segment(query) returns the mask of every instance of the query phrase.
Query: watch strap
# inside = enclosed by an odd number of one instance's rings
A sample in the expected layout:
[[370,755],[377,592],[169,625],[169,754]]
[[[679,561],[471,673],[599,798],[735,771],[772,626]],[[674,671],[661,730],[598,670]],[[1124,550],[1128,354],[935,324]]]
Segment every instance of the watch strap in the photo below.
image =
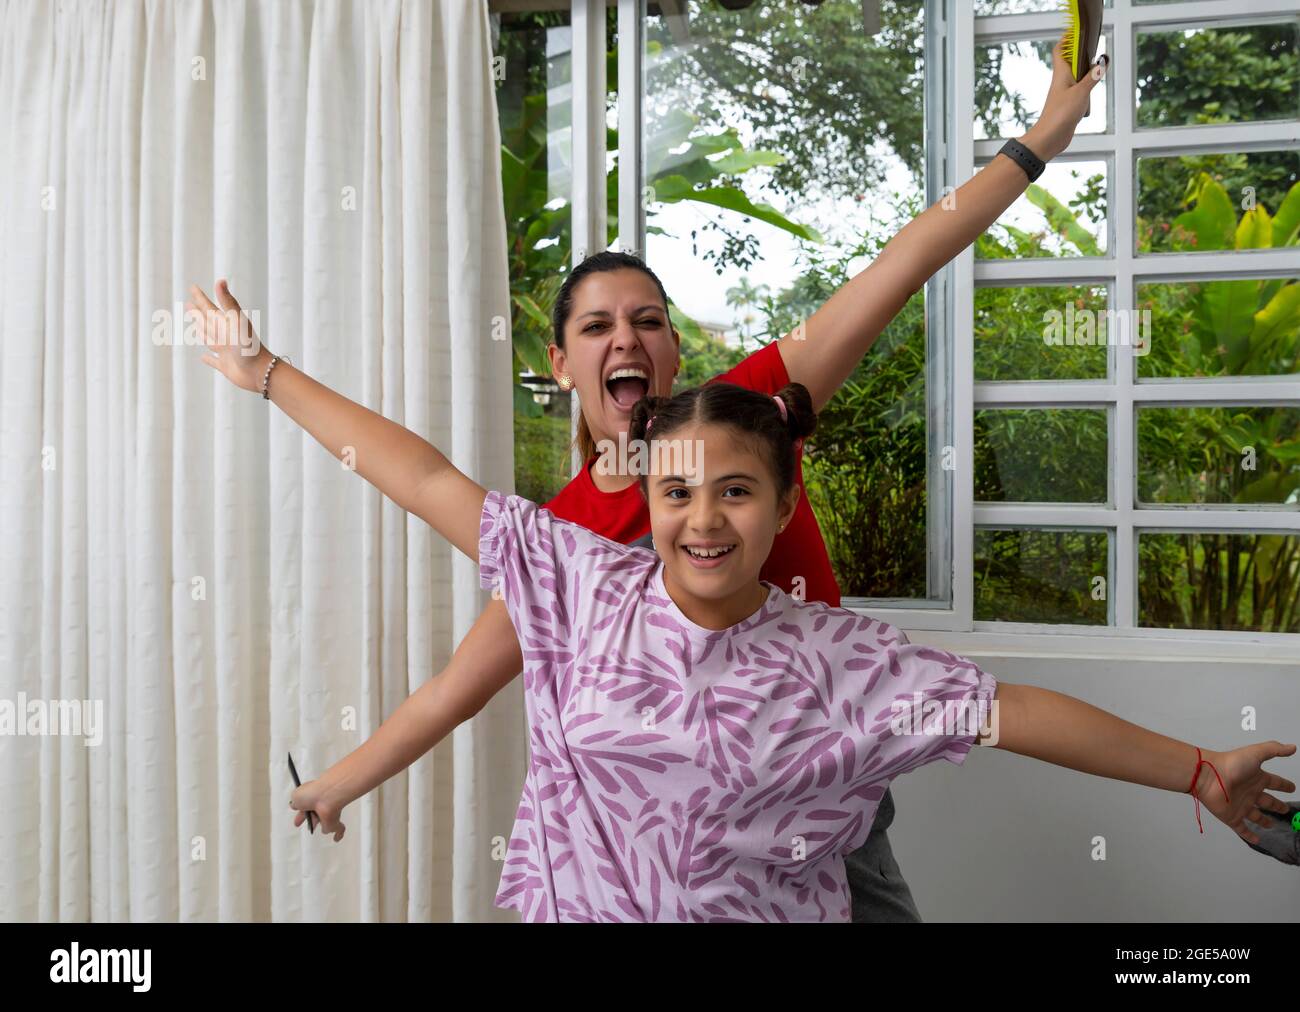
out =
[[1027,174],[1030,182],[1036,181],[1045,169],[1045,163],[1039,158],[1027,147],[1017,140],[1012,139],[1007,141],[999,151],[1000,154],[1005,154],[1019,165]]

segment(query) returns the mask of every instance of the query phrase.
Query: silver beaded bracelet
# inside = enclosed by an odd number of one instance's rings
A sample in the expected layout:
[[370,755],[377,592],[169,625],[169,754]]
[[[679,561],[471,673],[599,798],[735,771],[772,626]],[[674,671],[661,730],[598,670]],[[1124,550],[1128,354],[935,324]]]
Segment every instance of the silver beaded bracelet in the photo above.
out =
[[292,364],[291,359],[287,356],[274,356],[274,354],[272,359],[264,376],[262,395],[264,399],[269,399],[269,377],[276,364],[282,360]]

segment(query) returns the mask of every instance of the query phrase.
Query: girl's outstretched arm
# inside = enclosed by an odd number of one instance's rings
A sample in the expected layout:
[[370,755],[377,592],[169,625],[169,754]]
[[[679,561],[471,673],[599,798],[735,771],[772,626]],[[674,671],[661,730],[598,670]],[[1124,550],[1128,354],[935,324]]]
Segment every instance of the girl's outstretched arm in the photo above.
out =
[[[336,457],[347,461],[353,469],[399,506],[421,518],[468,556],[477,562],[480,519],[486,490],[454,467],[435,446],[402,426],[328,388],[282,360],[272,370],[268,385],[269,399]],[[204,321],[204,340],[209,350],[201,359],[240,387],[260,394],[273,355],[261,342],[223,280],[214,289],[221,304],[219,309],[196,284],[191,287],[187,310],[200,312]]]
[[[819,413],[852,372],[886,326],[933,274],[973,242],[1024,192],[1029,182],[1025,171],[1008,157],[997,157],[953,193],[917,216],[894,236],[869,267],[844,284],[806,322],[802,329],[780,339],[779,349],[789,377],[810,389],[814,408]],[[1101,75],[1090,74],[1076,83],[1058,43],[1053,55],[1053,77],[1042,115],[1019,140],[1045,162],[1064,151],[1088,107],[1089,95]]]
[[1245,825],[1245,819],[1260,825],[1266,824],[1260,810],[1286,813],[1289,807],[1267,791],[1295,792],[1295,784],[1261,768],[1264,760],[1293,755],[1297,747],[1273,741],[1259,743],[1226,752],[1201,749],[1201,757],[1210,762],[1197,770],[1197,747],[1150,731],[1073,697],[1042,688],[998,682],[993,746],[1095,775],[1188,794],[1196,771],[1196,796],[1209,811],[1250,843],[1258,843],[1258,836]]
[[523,660],[516,635],[505,605],[494,598],[459,645],[447,667],[410,695],[364,743],[332,766],[317,779],[303,784],[292,794],[291,807],[298,811],[294,825],[300,825],[309,810],[319,817],[323,833],[341,841],[344,829],[341,817],[344,807],[411,765],[459,725],[477,714],[487,702],[522,670]]

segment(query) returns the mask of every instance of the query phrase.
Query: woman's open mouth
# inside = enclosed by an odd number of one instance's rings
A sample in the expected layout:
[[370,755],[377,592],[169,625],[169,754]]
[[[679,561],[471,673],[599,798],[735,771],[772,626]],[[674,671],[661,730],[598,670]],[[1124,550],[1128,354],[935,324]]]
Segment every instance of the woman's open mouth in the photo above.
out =
[[693,567],[707,569],[716,568],[722,565],[734,550],[736,545],[732,544],[709,547],[693,546],[681,546]]
[[637,402],[649,393],[650,388],[649,375],[645,369],[638,367],[622,367],[614,370],[606,379],[605,386],[615,407],[620,411],[629,415]]

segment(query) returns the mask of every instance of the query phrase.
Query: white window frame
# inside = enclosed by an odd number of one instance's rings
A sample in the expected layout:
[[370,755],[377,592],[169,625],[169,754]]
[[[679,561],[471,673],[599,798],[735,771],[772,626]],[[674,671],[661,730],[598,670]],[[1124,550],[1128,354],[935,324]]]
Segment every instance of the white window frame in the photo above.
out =
[[[1150,4],[1113,0],[1102,16],[1112,53],[1123,52],[1108,68],[1108,132],[1077,136],[1058,160],[1108,161],[1108,238],[1105,256],[977,262],[969,247],[931,281],[927,294],[943,337],[927,357],[931,390],[931,554],[941,565],[951,559],[951,607],[892,607],[876,601],[861,609],[906,629],[940,633],[929,638],[955,648],[1005,653],[1047,651],[1087,657],[1149,655],[1204,657],[1207,650],[1249,661],[1300,658],[1300,634],[1137,627],[1137,531],[1300,531],[1300,512],[1288,507],[1135,507],[1135,405],[1300,405],[1300,381],[1295,377],[1137,381],[1131,351],[1113,348],[1109,379],[1072,382],[975,383],[973,356],[974,287],[978,284],[1097,284],[1109,288],[1109,308],[1133,308],[1136,281],[1297,275],[1296,253],[1284,250],[1136,255],[1134,171],[1137,157],[1221,150],[1300,149],[1300,120],[1134,130],[1136,37],[1139,30],[1260,24],[1295,17],[1295,0],[1213,0]],[[1105,407],[1110,419],[1110,496],[1107,506],[976,504],[973,486],[973,420],[975,408],[1064,405]],[[974,621],[974,529],[984,525],[1089,529],[1111,533],[1110,626],[1089,626]],[[1058,36],[1063,26],[1060,12],[974,17],[972,0],[927,0],[927,57],[945,54],[927,80],[927,198],[932,204],[947,185],[958,186],[995,155],[1003,140],[974,140],[974,58],[977,44]],[[607,0],[572,0],[574,43],[574,244],[594,248],[604,235],[604,112],[603,13]],[[644,242],[641,142],[642,70],[645,0],[617,0],[620,37],[620,222],[631,223],[618,248],[642,250]],[[937,471],[935,448],[946,443],[955,449],[956,470]],[[941,110],[942,130],[929,110]]]
[[[1138,255],[1135,250],[1135,173],[1137,157],[1225,150],[1300,149],[1300,120],[1137,130],[1134,126],[1136,42],[1139,31],[1265,23],[1295,18],[1294,0],[1253,0],[1248,10],[1235,0],[1189,0],[1175,4],[1138,5],[1129,0],[1115,0],[1102,19],[1116,57],[1108,73],[1109,132],[1076,137],[1061,160],[1104,158],[1108,164],[1108,243],[1105,257],[975,263],[973,251],[967,251],[957,269],[971,283],[959,284],[955,318],[963,323],[962,345],[969,349],[974,286],[983,283],[1052,284],[1100,283],[1109,287],[1110,306],[1122,311],[1134,306],[1137,281],[1296,275],[1300,268],[1295,251],[1276,250]],[[980,504],[962,493],[960,510],[971,513],[960,566],[971,573],[970,550],[975,526],[1098,528],[1112,532],[1112,577],[1109,582],[1112,625],[1085,627],[971,621],[973,630],[1006,633],[1067,633],[1071,635],[1215,640],[1225,643],[1300,642],[1300,635],[1234,631],[1147,629],[1138,626],[1136,533],[1167,530],[1300,531],[1300,512],[1291,507],[1172,506],[1136,507],[1136,407],[1147,405],[1300,405],[1300,386],[1294,377],[1139,380],[1135,375],[1135,356],[1128,348],[1112,348],[1111,378],[1073,383],[971,383],[974,407],[1089,405],[1105,407],[1111,420],[1109,504],[1092,507]],[[956,123],[963,127],[959,163],[968,174],[995,156],[1002,140],[973,141],[973,67],[977,45],[1060,33],[1059,14],[1040,14],[976,18],[967,10],[954,18],[959,72],[972,86],[957,91]]]

